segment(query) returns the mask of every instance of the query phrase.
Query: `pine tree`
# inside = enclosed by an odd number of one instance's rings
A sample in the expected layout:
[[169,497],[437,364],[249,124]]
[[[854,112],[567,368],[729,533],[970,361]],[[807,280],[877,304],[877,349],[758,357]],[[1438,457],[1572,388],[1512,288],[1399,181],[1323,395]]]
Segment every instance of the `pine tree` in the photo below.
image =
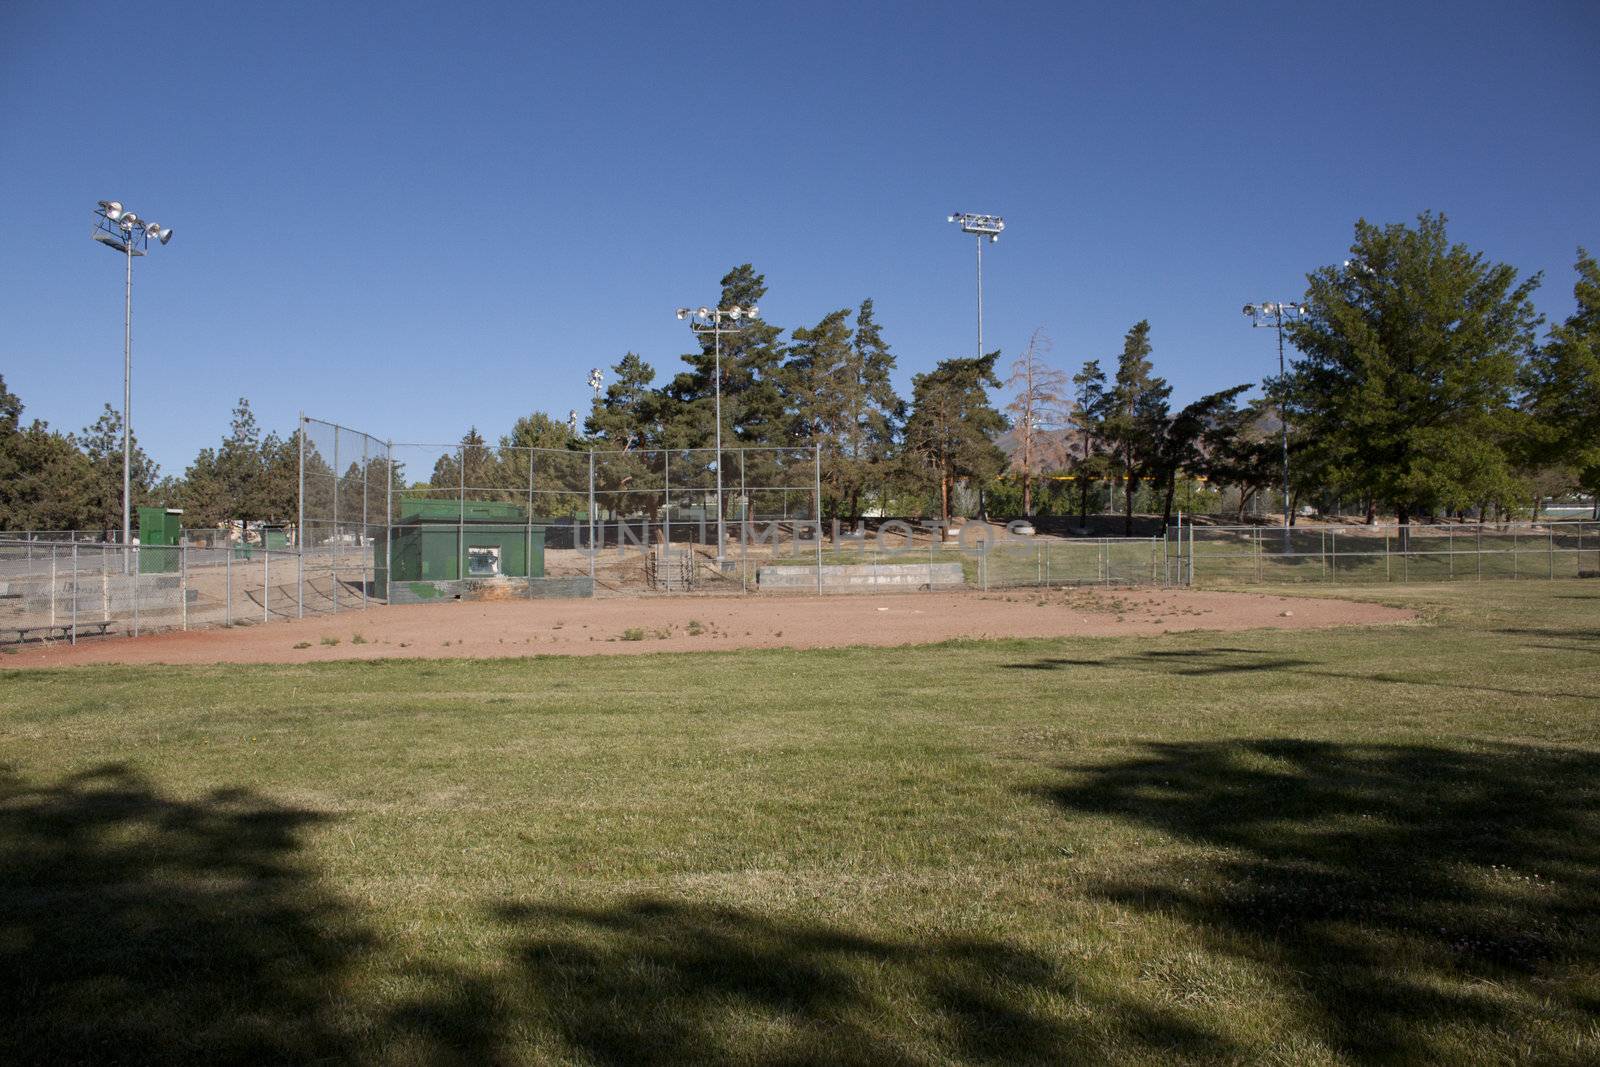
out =
[[1287,328],[1302,356],[1285,382],[1290,420],[1346,482],[1345,491],[1393,508],[1403,525],[1420,509],[1454,510],[1487,499],[1504,499],[1514,491],[1515,476],[1508,450],[1515,427],[1510,403],[1520,370],[1533,351],[1537,318],[1530,297],[1540,281],[1537,275],[1519,282],[1514,267],[1487,262],[1482,254],[1448,241],[1445,216],[1423,213],[1414,227],[1357,222],[1350,260],[1309,274],[1309,316]]
[[1104,431],[1117,472],[1124,481],[1124,534],[1132,536],[1134,499],[1139,479],[1152,472],[1159,462],[1159,449],[1169,412],[1168,401],[1171,390],[1165,380],[1154,375],[1151,361],[1150,324],[1143,319],[1127,332],[1108,403]]
[[56,530],[81,529],[98,513],[93,495],[94,471],[89,460],[69,436],[52,431],[42,419],[25,426],[22,422],[24,407],[20,398],[9,391],[0,375],[0,531]]
[[[777,376],[785,354],[779,339],[782,331],[762,319],[740,320],[737,331],[721,333],[721,394],[724,445],[777,445],[783,440],[784,404]],[[716,339],[710,331],[696,334],[697,351],[682,356],[691,369],[678,373],[663,391],[668,419],[663,427],[666,448],[709,448],[715,439]],[[757,307],[767,292],[764,278],[749,264],[742,264],[722,278],[718,307]]]
[[[108,403],[94,424],[85,428],[74,440],[85,453],[93,470],[92,484],[88,488],[89,508],[88,524],[108,531],[121,528],[123,459],[122,424],[120,413]],[[154,501],[154,489],[159,477],[159,469],[139,445],[135,434],[130,436],[129,465],[131,506],[135,508]]]
[[906,451],[920,463],[920,470],[938,486],[941,520],[949,522],[952,491],[959,480],[987,481],[1005,468],[1006,456],[991,439],[1007,427],[1006,418],[991,406],[986,389],[1001,387],[993,369],[1000,353],[996,351],[980,358],[953,358],[938,363],[934,370],[914,376],[912,410],[906,425]]
[[659,446],[663,437],[658,412],[662,402],[660,394],[651,387],[656,373],[638,354],[629,351],[612,369],[613,381],[594,400],[584,426],[585,434],[601,450],[596,457],[596,491],[614,516],[626,516],[642,510],[654,522],[665,497],[658,489],[659,477],[653,479],[650,459],[644,451]]
[[1227,433],[1237,422],[1237,397],[1252,387],[1248,384],[1244,384],[1204,396],[1181,409],[1161,426],[1149,466],[1151,474],[1163,493],[1163,528],[1171,523],[1177,481],[1180,476],[1197,476],[1207,474],[1208,449],[1216,446],[1219,434]]
[[1096,482],[1109,477],[1110,469],[1109,458],[1105,452],[1105,421],[1109,413],[1110,395],[1105,374],[1098,360],[1087,360],[1072,380],[1074,395],[1070,419],[1077,438],[1073,469],[1079,493],[1080,528],[1086,528],[1089,496]]
[[1532,361],[1526,377],[1537,457],[1547,464],[1571,468],[1581,489],[1595,500],[1595,517],[1600,520],[1600,263],[1580,247],[1575,268],[1578,276],[1573,290],[1578,310],[1550,332],[1549,340]]

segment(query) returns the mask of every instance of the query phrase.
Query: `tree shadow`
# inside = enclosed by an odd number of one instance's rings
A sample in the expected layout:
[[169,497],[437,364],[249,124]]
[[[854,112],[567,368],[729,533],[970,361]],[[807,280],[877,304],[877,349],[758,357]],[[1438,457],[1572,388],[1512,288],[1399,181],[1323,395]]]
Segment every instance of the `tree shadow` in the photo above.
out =
[[1147,650],[1099,658],[1045,657],[1031,661],[1005,664],[1004,669],[1043,671],[1075,667],[1114,668],[1182,676],[1206,676],[1278,672],[1347,681],[1368,682],[1458,690],[1475,694],[1493,693],[1511,696],[1550,697],[1593,701],[1600,698],[1597,694],[1551,689],[1520,689],[1386,672],[1354,672],[1325,669],[1321,661],[1281,656],[1270,659],[1244,659],[1240,656],[1266,656],[1266,651],[1218,648],[1185,650]]
[[44,785],[32,785],[10,771],[0,772],[0,982],[8,991],[0,1008],[0,1058],[8,1062],[300,1062],[349,1056],[350,1045],[337,1017],[336,983],[351,957],[367,943],[344,908],[320,889],[312,871],[297,858],[302,834],[322,816],[276,803],[244,790],[224,790],[191,801],[163,795],[128,766],[110,765]]
[[[590,1063],[1004,1063],[1085,1062],[1102,1058],[1108,1043],[1161,1058],[1224,1054],[1225,1044],[1175,1015],[1150,1006],[1101,1001],[1058,962],[996,940],[957,936],[913,942],[854,934],[824,925],[782,920],[740,909],[644,898],[600,908],[515,904],[498,911],[513,933],[516,974],[503,993],[520,1018],[541,1020],[560,1034],[569,1055]],[[1068,1024],[1063,1004],[1093,1004],[1093,1028]]]
[[1475,1039],[1530,1060],[1569,1061],[1591,1031],[1597,999],[1583,983],[1600,961],[1600,753],[1511,745],[1460,750],[1420,745],[1355,745],[1279,740],[1153,744],[1133,759],[1071,772],[1072,779],[1047,793],[1066,812],[1102,814],[1150,827],[1203,847],[1203,858],[1124,865],[1124,871],[1091,882],[1091,892],[1138,911],[1176,915],[1194,924],[1210,949],[1241,958],[1274,979],[1331,1047],[1358,1058],[1451,1059],[1442,1032]]
[[1269,655],[1266,651],[1229,647],[1175,650],[1142,650],[1131,654],[1109,656],[1099,659],[1059,657],[1046,657],[1029,662],[1005,664],[1005,669],[1026,670],[1053,670],[1069,667],[1124,668],[1143,669],[1184,676],[1200,676],[1277,671],[1313,666],[1313,661],[1286,657],[1276,657],[1268,659],[1246,659],[1241,657]]

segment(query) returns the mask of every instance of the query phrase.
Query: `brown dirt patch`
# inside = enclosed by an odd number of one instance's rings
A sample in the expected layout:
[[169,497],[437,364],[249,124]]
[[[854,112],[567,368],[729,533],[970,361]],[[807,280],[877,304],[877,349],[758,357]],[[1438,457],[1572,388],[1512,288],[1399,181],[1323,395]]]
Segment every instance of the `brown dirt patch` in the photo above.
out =
[[104,663],[142,664],[297,663],[390,658],[498,658],[541,654],[582,655],[746,649],[910,645],[960,638],[1014,638],[1160,634],[1194,630],[1301,629],[1411,621],[1413,612],[1380,605],[1336,600],[1191,590],[1058,590],[979,594],[929,593],[772,597],[751,596],[474,602],[388,607],[252,626],[102,639],[28,647],[0,659],[0,667],[44,667]]

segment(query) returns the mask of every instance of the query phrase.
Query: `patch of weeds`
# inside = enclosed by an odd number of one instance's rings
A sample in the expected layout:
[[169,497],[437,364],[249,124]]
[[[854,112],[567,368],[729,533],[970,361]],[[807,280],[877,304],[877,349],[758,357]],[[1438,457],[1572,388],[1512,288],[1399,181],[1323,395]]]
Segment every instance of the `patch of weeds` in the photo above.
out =
[[310,641],[301,641],[292,646],[294,649],[299,650],[307,649],[311,647]]
[[671,627],[669,626],[653,631],[653,635],[656,639],[661,640],[667,639],[671,637]]
[[687,625],[686,630],[687,634],[691,636],[698,636],[703,633],[705,629],[702,623],[697,620],[690,620]]
[[353,645],[367,644],[368,640],[360,633],[356,633],[352,635],[350,642]]
[[339,637],[325,636],[321,638],[320,643],[325,646],[336,646],[341,643]]
[[621,636],[621,640],[626,641],[643,641],[646,635],[644,628],[634,627],[624,631]]

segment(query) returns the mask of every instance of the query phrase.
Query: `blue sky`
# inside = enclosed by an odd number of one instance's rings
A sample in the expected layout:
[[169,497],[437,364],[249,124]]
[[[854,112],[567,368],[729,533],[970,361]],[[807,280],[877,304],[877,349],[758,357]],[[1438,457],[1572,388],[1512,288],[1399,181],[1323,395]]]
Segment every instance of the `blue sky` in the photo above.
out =
[[749,260],[768,277],[765,317],[789,329],[871,296],[900,364],[900,380],[974,347],[973,245],[944,220],[951,209],[1003,214],[1009,229],[985,254],[986,341],[1013,357],[1042,325],[1063,368],[1114,355],[1129,324],[1150,318],[1157,366],[1182,400],[1274,370],[1273,338],[1242,319],[1243,302],[1301,295],[1307,271],[1342,258],[1355,218],[1406,222],[1426,208],[1448,213],[1454,238],[1546,279],[1538,304],[1553,319],[1569,314],[1575,246],[1600,249],[1600,3],[959,5],[85,4],[15,0],[0,6],[0,181],[7,213],[0,249],[0,371],[34,416],[76,430],[121,393],[122,268],[114,254],[88,239],[93,202],[110,197],[175,229],[174,242],[134,265],[135,429],[169,474],[223,434],[234,398],[248,395],[264,424],[288,432],[299,409],[398,440],[450,441],[472,423],[494,436],[525,412],[585,406],[585,372],[635,349],[667,376],[689,345],[674,306],[711,301],[726,269]]

